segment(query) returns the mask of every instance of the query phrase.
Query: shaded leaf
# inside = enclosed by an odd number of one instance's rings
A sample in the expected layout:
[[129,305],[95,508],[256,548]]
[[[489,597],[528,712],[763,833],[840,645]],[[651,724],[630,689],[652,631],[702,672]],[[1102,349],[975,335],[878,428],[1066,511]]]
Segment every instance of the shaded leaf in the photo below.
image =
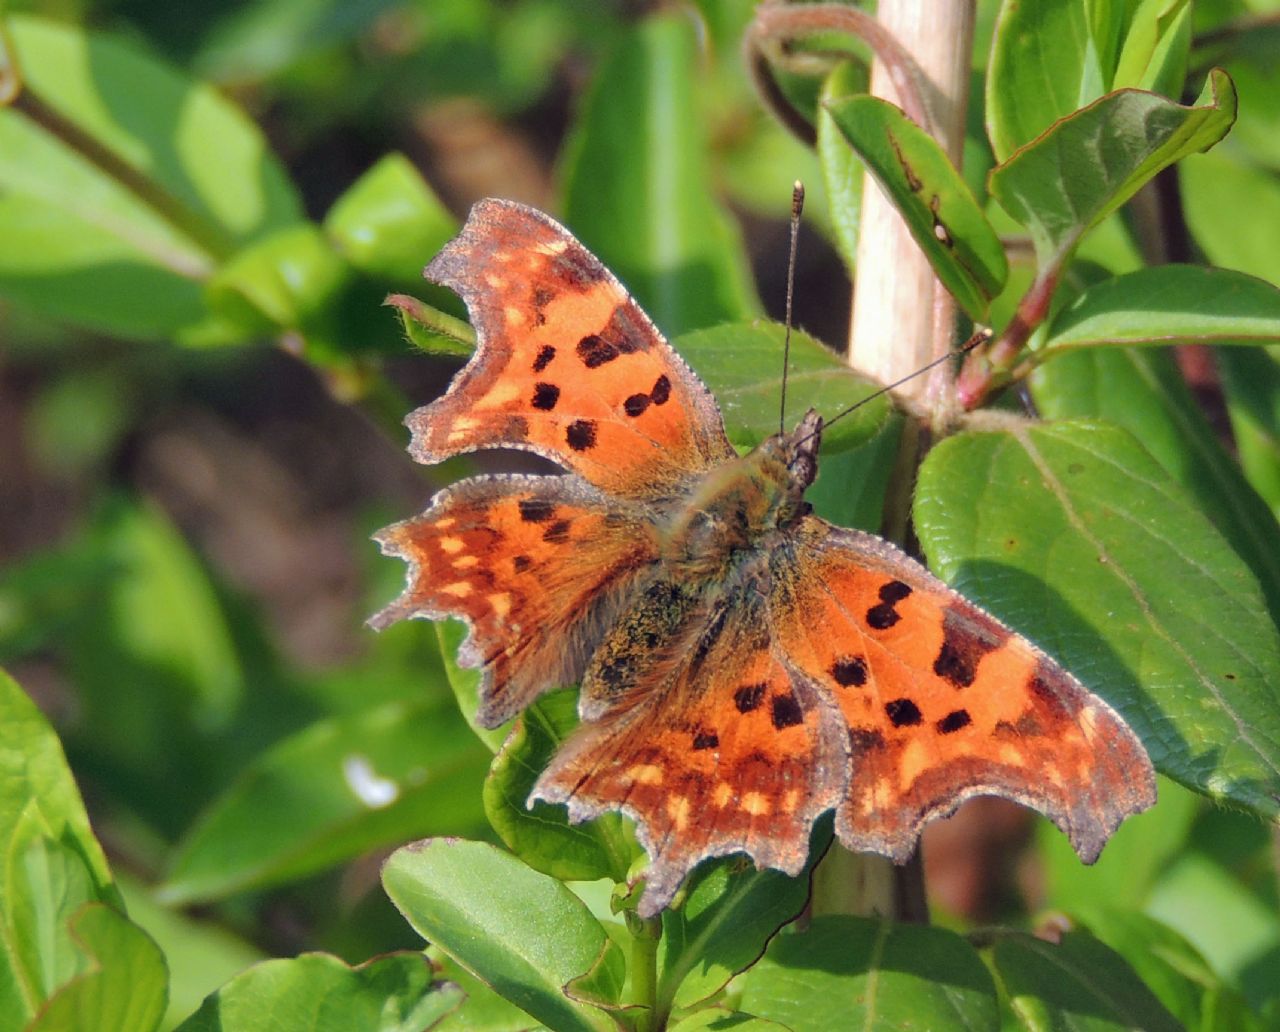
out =
[[1274,353],[1258,349],[1225,349],[1217,354],[1216,360],[1241,465],[1250,483],[1267,502],[1274,513],[1280,516],[1280,363]]
[[522,713],[506,743],[495,758],[483,789],[485,810],[491,825],[511,851],[532,868],[561,880],[589,881],[607,877],[619,883],[625,879],[635,851],[624,835],[620,815],[610,813],[580,824],[569,824],[565,807],[538,801],[529,808],[526,804],[535,782],[565,738],[577,725],[576,692],[568,691],[543,696]]
[[1198,791],[1274,816],[1280,806],[1280,644],[1253,574],[1169,476],[1125,431],[1101,424],[1067,423],[954,435],[933,449],[921,468],[915,500],[916,529],[934,572],[1037,642],[1127,717],[1161,771]]
[[1213,264],[1264,278],[1273,283],[1280,283],[1280,250],[1275,245],[1274,225],[1280,224],[1280,179],[1271,171],[1253,166],[1228,153],[1211,153],[1189,157],[1178,169],[1184,215],[1194,241]]
[[1142,982],[1125,959],[1082,930],[1065,933],[1056,945],[1026,934],[1002,934],[991,953],[992,969],[1008,994],[1015,1014],[1027,1027],[1035,1029],[1068,1028],[1082,1032],[1141,1029],[1151,1032],[1178,1032],[1181,1026]]
[[418,932],[508,1000],[556,1030],[609,1029],[614,1025],[602,1010],[571,1000],[563,990],[570,981],[605,962],[604,968],[612,973],[615,1001],[623,980],[623,957],[585,906],[562,883],[532,870],[493,845],[456,840],[428,840],[398,849],[383,867],[383,885],[391,899]]
[[678,13],[651,16],[631,26],[611,56],[600,66],[564,154],[564,210],[566,223],[619,277],[658,326],[670,334],[752,316],[760,310],[738,231],[713,195],[706,143],[709,135],[702,112],[700,57],[694,20]]
[[1089,106],[1056,122],[1048,131],[1013,154],[990,174],[990,191],[1012,217],[1028,228],[1041,268],[1062,263],[1084,233],[1103,220],[1163,168],[1188,155],[1209,148],[1225,135],[1235,118],[1236,96],[1230,78],[1220,70],[1213,70],[1197,103],[1186,108],[1154,94],[1128,89],[1106,95]]
[[825,1032],[830,1029],[856,1027],[869,1030],[929,1029],[933,1032],[989,1030],[1000,1028],[993,984],[977,953],[957,934],[938,928],[890,923],[842,915],[815,918],[807,932],[781,935],[773,940],[763,960],[740,977],[742,1010],[779,1023],[796,1032]]
[[434,984],[430,963],[419,953],[388,954],[354,968],[330,954],[310,953],[288,959],[273,959],[254,965],[207,998],[200,1009],[179,1026],[178,1032],[353,1032],[418,1032],[430,1028],[460,1005],[464,993],[454,985]]
[[1002,244],[962,177],[940,146],[895,106],[878,98],[865,95],[829,102],[827,107],[837,126],[870,169],[896,208],[941,281],[968,315],[975,320],[984,319],[991,301],[1000,292],[1009,271]]
[[279,883],[323,869],[369,849],[426,833],[467,831],[482,821],[478,787],[489,757],[468,733],[452,705],[392,703],[351,715],[323,720],[277,744],[257,759],[200,820],[180,848],[162,896],[170,903],[219,898],[250,886]]
[[478,669],[460,667],[457,663],[457,653],[468,632],[465,622],[458,620],[434,621],[434,627],[439,639],[445,675],[453,692],[460,712],[473,732],[492,753],[497,753],[510,733],[512,721],[495,728],[485,728],[475,720],[479,707],[479,688],[482,674]]

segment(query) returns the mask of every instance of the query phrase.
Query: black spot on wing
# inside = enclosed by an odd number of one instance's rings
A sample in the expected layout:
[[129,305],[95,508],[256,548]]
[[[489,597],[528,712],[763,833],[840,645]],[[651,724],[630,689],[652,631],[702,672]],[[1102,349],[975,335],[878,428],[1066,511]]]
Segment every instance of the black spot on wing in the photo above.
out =
[[771,719],[775,729],[780,730],[803,723],[804,717],[799,703],[794,694],[790,693],[774,695],[771,699]]
[[525,522],[536,523],[548,521],[553,517],[555,510],[555,504],[548,500],[540,498],[527,498],[519,500],[518,509],[521,519]]
[[559,387],[553,384],[538,381],[535,385],[534,393],[531,403],[534,408],[544,411],[552,411],[558,402],[561,392]]
[[966,710],[960,709],[951,712],[937,722],[936,727],[938,732],[942,734],[951,734],[969,725],[972,721],[970,715]]
[[891,722],[896,727],[912,726],[920,724],[922,715],[918,707],[911,699],[899,698],[885,703],[885,711]]
[[533,371],[537,373],[541,372],[549,365],[556,355],[556,348],[551,345],[544,345],[539,351],[535,358],[532,367]]
[[846,687],[859,687],[864,685],[867,680],[868,669],[865,659],[859,656],[844,656],[837,659],[832,665],[829,671],[834,681],[839,685]]
[[594,420],[579,420],[572,422],[566,429],[566,442],[571,449],[580,452],[588,450],[596,446],[597,438],[597,426]]
[[717,748],[719,744],[718,735],[713,731],[700,730],[694,735],[693,744],[693,750],[701,750]]
[[758,708],[763,700],[767,685],[762,682],[740,686],[734,693],[734,704],[741,714],[751,712]]

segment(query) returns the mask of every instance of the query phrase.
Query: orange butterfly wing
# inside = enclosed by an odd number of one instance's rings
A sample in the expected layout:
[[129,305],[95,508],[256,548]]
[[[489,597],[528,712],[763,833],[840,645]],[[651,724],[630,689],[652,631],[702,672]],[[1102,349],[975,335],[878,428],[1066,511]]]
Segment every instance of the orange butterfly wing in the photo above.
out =
[[[726,594],[695,598],[677,626],[649,646],[657,660],[634,688],[613,701],[568,739],[536,784],[532,797],[566,804],[574,822],[619,809],[637,821],[637,833],[650,858],[638,913],[650,917],[668,904],[690,870],[704,858],[736,852],[748,853],[757,864],[797,875],[806,863],[812,822],[841,801],[848,769],[848,738],[837,711],[806,679],[795,677],[772,644],[763,597],[750,586]],[[586,696],[603,689],[593,682],[608,665],[594,658],[583,683],[583,710],[598,709],[604,700]],[[649,591],[665,609],[681,609],[680,586],[658,582]],[[606,639],[601,651],[616,658],[636,629],[623,623]]]
[[573,476],[497,476],[469,478],[438,494],[423,514],[381,530],[376,536],[385,554],[402,557],[410,563],[405,593],[369,622],[378,629],[405,617],[465,619],[472,630],[458,657],[460,665],[483,670],[478,721],[491,728],[511,718],[549,688],[577,681],[605,626],[617,619],[619,606],[656,559],[657,546],[651,525],[634,512]]
[[462,452],[489,447],[523,448],[547,457],[610,493],[625,497],[661,497],[693,473],[701,472],[734,455],[714,400],[605,266],[555,221],[535,210],[509,201],[485,200],[475,205],[461,233],[426,267],[425,276],[456,291],[464,298],[479,340],[476,353],[441,399],[412,413],[407,421],[414,434],[411,452],[421,462],[437,462]]
[[875,851],[903,862],[911,853],[923,825],[973,795],[994,794],[1023,803],[1045,814],[1067,834],[1083,861],[1092,862],[1122,819],[1155,803],[1155,774],[1143,747],[1121,717],[1039,649],[957,594],[887,541],[807,517],[772,561],[771,623],[788,660],[838,705],[849,734],[851,757],[848,795],[837,810],[836,833],[849,849]]

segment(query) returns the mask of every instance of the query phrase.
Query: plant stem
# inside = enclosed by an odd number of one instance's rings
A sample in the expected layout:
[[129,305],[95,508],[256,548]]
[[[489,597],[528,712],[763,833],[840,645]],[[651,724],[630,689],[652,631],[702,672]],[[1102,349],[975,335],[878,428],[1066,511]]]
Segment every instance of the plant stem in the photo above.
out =
[[630,972],[631,978],[630,1003],[644,1009],[636,1014],[635,1029],[639,1032],[657,1032],[666,1025],[666,1014],[657,1014],[657,954],[662,930],[661,917],[640,918],[629,912],[627,924],[632,937]]

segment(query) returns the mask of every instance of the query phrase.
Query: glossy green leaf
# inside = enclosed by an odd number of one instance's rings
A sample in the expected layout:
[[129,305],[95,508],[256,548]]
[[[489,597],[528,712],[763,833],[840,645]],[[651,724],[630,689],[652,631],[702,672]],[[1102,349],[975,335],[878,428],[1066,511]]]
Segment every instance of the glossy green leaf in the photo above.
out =
[[1280,526],[1266,504],[1250,486],[1186,384],[1172,353],[1167,351],[1107,348],[1085,353],[1068,354],[1046,364],[1032,377],[1033,396],[1042,415],[1052,419],[1100,417],[1129,430],[1195,500],[1257,576],[1273,614],[1280,617],[1280,552],[1276,547]]
[[563,989],[569,982],[593,969],[610,971],[615,1001],[623,982],[623,956],[588,910],[562,883],[532,870],[493,845],[455,840],[428,840],[398,849],[383,867],[383,884],[391,899],[418,932],[507,999],[550,1027],[568,1032],[611,1029],[613,1024],[603,1011],[571,999]]
[[701,85],[701,60],[694,21],[683,14],[657,14],[634,24],[599,70],[566,150],[564,161],[564,220],[625,284],[660,328],[671,334],[752,316],[760,310],[739,233],[712,193]]
[[1130,344],[1250,344],[1280,342],[1280,289],[1266,281],[1226,269],[1187,265],[1162,265],[1132,272],[1095,283],[1052,318],[1043,347],[1048,351],[1090,346]]
[[1185,219],[1195,242],[1213,264],[1237,270],[1280,284],[1280,250],[1275,245],[1274,225],[1280,224],[1280,178],[1275,173],[1242,161],[1234,154],[1211,152],[1190,158],[1178,168]]
[[455,833],[473,829],[482,820],[478,787],[489,757],[471,737],[452,705],[395,703],[343,717],[323,720],[281,742],[264,753],[205,814],[181,846],[163,894],[169,903],[218,898],[250,886],[278,883],[320,870],[367,850],[427,833]]
[[826,106],[839,129],[876,177],[940,279],[966,313],[976,320],[984,319],[992,299],[1000,292],[1008,272],[1003,246],[962,177],[940,146],[895,106],[878,98],[864,95],[831,102]]
[[62,23],[14,14],[5,22],[24,79],[24,92],[14,106],[0,110],[0,284],[0,293],[43,313],[109,332],[148,339],[168,336],[205,318],[200,286],[224,257],[250,240],[303,218],[297,195],[257,127],[209,86],[194,82],[128,43]]
[[807,932],[781,935],[773,940],[763,960],[740,978],[742,1010],[779,1023],[796,1032],[825,1032],[830,1029],[855,1027],[868,1030],[929,1029],[933,1032],[995,1030],[1000,1027],[993,984],[977,953],[957,934],[939,928],[889,923],[847,916],[816,917]]
[[531,808],[526,805],[535,782],[567,735],[577,726],[577,692],[565,691],[543,696],[518,718],[513,732],[493,762],[483,792],[486,815],[494,829],[514,854],[534,869],[564,881],[590,881],[608,877],[619,883],[625,879],[635,851],[624,836],[619,815],[613,814],[570,826],[565,807],[536,801]]
[[86,906],[72,921],[71,933],[78,948],[87,957],[83,971],[57,989],[42,1007],[37,1017],[26,1027],[27,1032],[81,1032],[87,1028],[100,1032],[150,1032],[158,1027],[165,1010],[167,995],[167,971],[161,951],[144,932],[110,907],[97,903]]
[[824,79],[816,126],[816,146],[829,199],[834,241],[847,270],[852,274],[855,269],[860,226],[865,167],[857,152],[850,147],[831,114],[830,106],[852,95],[866,92],[869,84],[869,74],[866,65],[846,60],[839,65]]
[[996,23],[986,81],[986,119],[988,132],[997,160],[1002,161],[1061,119],[1112,89],[1112,76],[1120,31],[1120,14],[1104,5],[1080,3],[1075,0],[1004,0]]
[[811,870],[831,842],[831,828],[825,820],[812,837],[807,868],[795,879],[770,869],[760,870],[734,857],[700,868],[691,883],[682,907],[662,913],[663,934],[659,946],[658,1009],[664,1013],[708,1000],[728,983],[730,978],[754,964],[776,932],[800,913],[809,898]]
[[1280,645],[1255,577],[1182,490],[1127,432],[1106,424],[1068,423],[956,434],[933,449],[921,468],[915,499],[916,528],[932,568],[948,582],[1041,645],[1128,719],[1161,771],[1199,791],[1273,817],[1280,808]]
[[1131,15],[1115,71],[1114,86],[1148,89],[1172,98],[1181,94],[1186,76],[1191,42],[1193,3],[1189,0],[1139,0]]
[[991,953],[992,969],[1008,994],[1013,1011],[1027,1029],[1071,1029],[1080,1032],[1116,1032],[1141,1028],[1150,1032],[1180,1032],[1180,1024],[1141,981],[1125,959],[1083,931],[1067,932],[1057,944],[1024,934],[1002,934]]
[[[1193,946],[1174,930],[1149,916],[1113,907],[1089,909],[1081,921],[1088,932],[1122,955],[1170,1013],[1188,1029],[1230,1029],[1248,1032],[1261,1029],[1261,1025],[1249,1011],[1243,997],[1220,977]],[[1115,900],[1128,900],[1123,895]]]
[[695,1012],[670,1026],[672,1032],[785,1032],[787,1026],[739,1011],[728,1010],[717,1007],[710,1007]]
[[[779,430],[784,328],[776,323],[760,322],[729,324],[682,335],[672,344],[714,394],[722,412],[729,437],[740,450],[750,449]],[[800,331],[793,331],[787,389],[787,409],[783,423],[791,430],[810,407],[830,418],[874,392],[878,387],[850,370],[835,353]],[[823,454],[831,454],[861,446],[879,431],[892,410],[883,396],[863,406],[823,435]]]
[[1094,103],[1054,124],[1048,131],[1013,154],[990,174],[990,191],[1012,217],[1028,228],[1041,268],[1062,264],[1082,235],[1114,211],[1162,169],[1185,156],[1209,148],[1225,135],[1235,118],[1236,98],[1231,80],[1221,70],[1213,70],[1197,103],[1187,108],[1148,92],[1124,90],[1106,95]]
[[1249,481],[1280,519],[1280,364],[1275,353],[1257,349],[1223,349],[1216,357],[1240,462]]
[[457,230],[457,222],[432,191],[409,160],[397,153],[382,158],[339,197],[325,217],[324,229],[345,259],[354,267],[372,276],[393,281],[419,282],[423,266]]
[[432,1032],[527,1032],[536,1025],[528,1014],[492,990],[489,986],[441,952],[432,947],[430,953],[440,979],[458,986],[466,996],[459,1006],[430,1028]]
[[293,958],[264,961],[243,972],[205,1000],[200,1009],[179,1026],[178,1032],[344,1032],[413,1032],[436,1027],[435,1023],[458,1007],[463,998],[462,990],[450,985],[434,985],[431,964],[419,953],[388,954],[354,968],[330,954],[310,953]]

